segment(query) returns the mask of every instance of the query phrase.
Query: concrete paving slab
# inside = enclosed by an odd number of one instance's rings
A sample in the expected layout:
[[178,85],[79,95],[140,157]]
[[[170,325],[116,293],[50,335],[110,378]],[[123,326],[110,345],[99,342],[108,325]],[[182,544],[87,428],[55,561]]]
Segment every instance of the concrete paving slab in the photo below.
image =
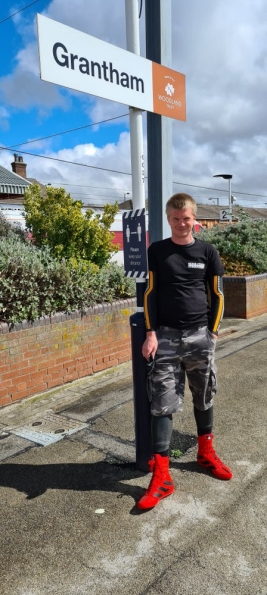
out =
[[[148,513],[139,513],[134,504],[148,485],[150,475],[139,472],[131,461],[133,427],[130,387],[125,388],[126,401],[115,403],[113,409],[101,410],[106,397],[94,405],[98,412],[85,429],[45,448],[33,446],[27,451],[7,459],[0,465],[1,525],[0,542],[1,590],[6,595],[99,595],[107,594],[126,595],[198,595],[204,591],[209,595],[267,595],[266,555],[267,547],[266,511],[267,506],[266,399],[267,320],[260,319],[218,343],[218,370],[219,390],[216,398],[214,427],[216,452],[233,468],[234,476],[230,482],[218,481],[196,465],[196,445],[189,442],[189,447],[181,458],[171,460],[171,470],[176,486],[176,492]],[[187,386],[184,413],[174,417],[174,437],[195,438],[195,425],[190,394]],[[5,426],[9,414],[2,414],[0,421]],[[81,393],[76,393],[77,400],[81,399]],[[247,341],[242,340],[247,332]]]
[[0,461],[3,461],[12,457],[32,447],[35,444],[31,440],[20,437],[13,435],[8,432],[3,430],[2,434],[6,434],[0,439]]
[[62,414],[69,418],[78,420],[88,422],[97,418],[102,414],[117,408],[117,406],[125,402],[132,403],[133,398],[132,379],[127,376],[120,381],[111,383],[110,385],[88,390],[84,390],[83,395],[71,405],[64,408]]

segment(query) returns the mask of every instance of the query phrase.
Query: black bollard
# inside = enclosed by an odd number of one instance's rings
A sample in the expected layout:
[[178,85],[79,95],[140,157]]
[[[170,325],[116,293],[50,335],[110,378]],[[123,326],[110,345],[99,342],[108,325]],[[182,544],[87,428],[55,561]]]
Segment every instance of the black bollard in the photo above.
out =
[[[151,432],[151,420],[150,405],[147,392],[147,370],[146,366],[147,362],[142,353],[142,346],[146,337],[146,331],[144,315],[143,311],[138,311],[130,317],[131,334],[132,356],[133,386],[135,426],[136,460],[136,468],[145,472],[149,471],[148,462],[152,455]],[[137,295],[137,309],[143,310],[143,297],[146,286],[146,283],[136,283]]]

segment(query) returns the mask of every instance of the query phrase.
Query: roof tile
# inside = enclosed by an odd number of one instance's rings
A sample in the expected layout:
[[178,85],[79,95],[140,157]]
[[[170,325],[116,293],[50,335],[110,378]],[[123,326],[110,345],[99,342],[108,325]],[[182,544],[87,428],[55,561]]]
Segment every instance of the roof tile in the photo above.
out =
[[29,181],[22,177],[7,169],[0,165],[0,195],[7,193],[11,195],[13,194],[20,195],[25,193],[25,189],[31,185]]

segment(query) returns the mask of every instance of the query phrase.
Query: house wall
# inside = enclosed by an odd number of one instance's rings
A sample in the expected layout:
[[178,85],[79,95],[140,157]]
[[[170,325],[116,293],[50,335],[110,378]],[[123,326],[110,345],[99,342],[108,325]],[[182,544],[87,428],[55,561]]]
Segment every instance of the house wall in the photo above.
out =
[[89,310],[83,315],[79,312],[68,314],[59,313],[51,317],[44,317],[32,323],[24,322],[10,330],[7,324],[0,324],[0,407],[37,394],[72,381],[118,365],[131,359],[131,349],[129,316],[136,311],[135,299],[129,299],[110,304],[97,305]]

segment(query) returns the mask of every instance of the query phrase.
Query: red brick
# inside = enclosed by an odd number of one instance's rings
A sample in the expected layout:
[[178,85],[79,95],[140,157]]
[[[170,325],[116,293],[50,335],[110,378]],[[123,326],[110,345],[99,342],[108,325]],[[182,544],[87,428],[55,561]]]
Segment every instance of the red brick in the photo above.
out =
[[3,398],[10,395],[10,390],[7,388],[2,388],[0,383],[0,398]]
[[25,382],[21,382],[17,384],[17,391],[20,392],[24,390],[26,390],[27,386],[27,383]]
[[3,381],[4,382],[5,380],[9,380],[9,379],[13,380],[14,376],[14,371],[12,371],[14,370],[10,371],[1,375],[1,386]]
[[106,367],[104,363],[98,365],[94,365],[93,368],[93,372],[95,373],[101,371]]
[[0,376],[2,379],[2,375],[10,371],[11,367],[10,364],[5,364],[1,366],[0,367]]
[[40,371],[36,372],[34,372],[31,376],[35,383],[39,383],[41,381],[43,382],[47,380],[47,373],[45,370],[41,372]]
[[1,397],[0,395],[0,407],[3,407],[12,403],[12,400],[10,396],[3,396]]
[[0,383],[1,389],[1,390],[7,388],[11,387],[12,385],[12,381],[13,380],[10,379],[6,380]]
[[89,369],[85,369],[81,371],[80,370],[78,375],[79,377],[80,378],[92,375],[93,371],[92,368],[87,368]]
[[32,392],[28,389],[24,389],[26,390],[14,391],[12,394],[12,401],[16,400],[20,400],[21,399],[32,395]]
[[35,384],[34,387],[34,394],[42,393],[43,392],[47,390],[48,386],[47,382],[42,384]]
[[55,362],[53,362],[57,365],[61,364],[65,364],[66,362],[71,361],[71,357],[66,354],[65,358],[64,356],[63,356],[56,358]]
[[53,367],[55,363],[55,359],[47,359],[41,358],[41,360],[38,366],[38,369],[41,370],[45,368],[47,368],[49,370]]

